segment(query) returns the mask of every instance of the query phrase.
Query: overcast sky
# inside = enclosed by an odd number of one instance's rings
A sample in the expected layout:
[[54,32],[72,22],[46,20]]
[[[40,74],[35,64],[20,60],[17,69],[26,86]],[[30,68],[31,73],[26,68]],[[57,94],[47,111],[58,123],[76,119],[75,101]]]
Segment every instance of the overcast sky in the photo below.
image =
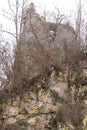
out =
[[[79,0],[30,0],[30,2],[34,2],[36,7],[37,8],[41,10],[41,11],[45,11],[43,10],[48,11],[55,11],[55,7],[59,8],[59,9],[61,12],[62,13],[66,14],[72,12],[76,13],[76,10],[78,3]],[[3,8],[6,9],[7,7],[7,2],[6,1],[8,0],[0,0],[0,13]],[[84,7],[84,11],[87,7],[87,0],[82,0],[82,4]],[[4,20],[0,19],[0,22]],[[11,0],[13,1],[15,0]]]
[[[55,11],[55,7],[57,7],[61,12],[62,13],[66,15],[71,13],[72,11],[74,15],[76,15],[76,11],[78,3],[79,0],[30,0],[30,2],[34,2],[36,7],[36,9],[40,10],[41,11]],[[0,0],[0,23],[4,23],[2,24],[6,27],[4,28],[9,28],[7,27],[12,26],[14,25],[7,23],[9,22],[5,20],[7,19],[3,19],[5,18],[1,16],[2,12],[2,9],[7,10],[7,2],[6,1],[8,0]],[[87,0],[82,0],[82,4],[84,8],[82,9],[85,11],[87,7]],[[73,17],[72,14],[71,17]],[[15,0],[11,0],[13,1]]]
[[[30,0],[30,2],[34,2],[36,6],[37,6],[43,9],[52,10],[53,10],[55,5],[57,7],[61,10],[66,10],[64,11],[73,10],[75,9],[77,5],[79,0]],[[0,0],[0,8],[5,7],[6,9],[6,0]],[[87,0],[82,0],[82,2],[87,8]],[[11,0],[13,1],[15,0]]]

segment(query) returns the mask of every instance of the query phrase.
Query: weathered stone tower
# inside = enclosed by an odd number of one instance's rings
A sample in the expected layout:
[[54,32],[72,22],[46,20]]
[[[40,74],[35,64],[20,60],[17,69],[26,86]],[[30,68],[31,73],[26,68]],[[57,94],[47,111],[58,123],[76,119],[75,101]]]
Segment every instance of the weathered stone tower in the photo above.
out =
[[[66,62],[66,61],[68,57],[68,60],[72,61],[72,59],[77,52],[78,48],[77,46],[78,46],[76,39],[76,35],[74,29],[70,26],[66,24],[46,22],[44,18],[40,16],[35,11],[32,7],[28,9],[27,10],[24,15],[23,31],[22,32],[20,35],[19,44],[17,50],[16,64],[15,63],[16,67],[14,78],[15,81],[13,82],[17,83],[16,80],[17,75],[19,75],[20,78],[21,76],[20,83],[19,82],[17,86],[22,86],[23,82],[22,81],[26,79],[29,80],[40,75],[44,75],[49,71],[50,73],[52,66],[60,68],[63,66],[64,62]],[[19,85],[20,84],[22,85]]]

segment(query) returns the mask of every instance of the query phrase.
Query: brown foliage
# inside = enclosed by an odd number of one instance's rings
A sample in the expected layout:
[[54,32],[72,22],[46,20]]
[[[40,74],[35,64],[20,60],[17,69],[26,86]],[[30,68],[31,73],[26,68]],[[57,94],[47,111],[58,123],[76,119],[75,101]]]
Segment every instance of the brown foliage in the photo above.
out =
[[[36,76],[48,77],[48,71],[50,75],[52,71],[52,68],[56,68],[57,70],[61,70],[65,71],[66,62],[72,64],[69,62],[71,62],[74,56],[74,55],[77,51],[76,47],[75,49],[76,41],[76,36],[74,30],[68,25],[57,24],[53,24],[52,22],[52,27],[50,23],[46,23],[43,19],[41,19],[39,15],[34,12],[32,15],[27,12],[28,13],[27,16],[28,17],[26,21],[25,22],[22,34],[21,33],[19,43],[17,46],[17,51],[15,56],[15,60],[13,78],[13,84],[16,89],[18,88],[21,89],[21,87],[24,88],[29,87],[29,81],[33,78],[38,77]],[[55,25],[56,25],[56,31],[55,29]],[[53,28],[54,26],[54,30]]]

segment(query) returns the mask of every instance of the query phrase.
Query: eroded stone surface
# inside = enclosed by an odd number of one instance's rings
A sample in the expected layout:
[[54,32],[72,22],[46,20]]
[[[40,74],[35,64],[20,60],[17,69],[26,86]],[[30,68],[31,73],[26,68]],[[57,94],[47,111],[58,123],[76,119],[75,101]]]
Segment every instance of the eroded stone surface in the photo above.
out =
[[17,122],[17,120],[13,117],[11,117],[5,120],[6,124],[13,124]]
[[[3,104],[3,114],[2,114],[4,121],[3,119],[3,124],[10,124],[14,125],[15,123],[18,124],[17,129],[19,126],[20,130],[22,128],[25,130],[47,130],[47,129],[49,126],[50,128],[49,123],[51,119],[54,115],[51,114],[51,112],[53,112],[55,113],[62,104],[56,101],[55,103],[52,93],[49,90],[45,91],[44,89],[40,89],[38,95],[38,99],[39,100],[35,99],[35,94],[32,95],[32,92],[30,96],[29,93],[26,92],[23,96],[22,100],[16,99],[18,98],[12,99],[10,99],[10,100]],[[53,82],[54,84],[54,88],[56,87],[57,91],[55,92],[59,91],[62,97],[64,95],[64,91],[61,91],[61,88],[63,88],[65,86],[66,89],[66,86],[65,82],[59,81],[59,83],[55,82]],[[84,130],[87,124],[87,119],[86,116],[83,122],[84,126]],[[58,88],[60,84],[61,87],[59,88]],[[27,124],[29,125],[24,125]],[[61,82],[63,83],[60,83]],[[2,124],[2,121],[1,122]]]
[[20,110],[18,107],[10,107],[8,110],[8,116],[14,116],[18,115],[18,114]]
[[26,122],[30,125],[35,125],[36,123],[36,118],[34,117],[35,118],[31,118]]

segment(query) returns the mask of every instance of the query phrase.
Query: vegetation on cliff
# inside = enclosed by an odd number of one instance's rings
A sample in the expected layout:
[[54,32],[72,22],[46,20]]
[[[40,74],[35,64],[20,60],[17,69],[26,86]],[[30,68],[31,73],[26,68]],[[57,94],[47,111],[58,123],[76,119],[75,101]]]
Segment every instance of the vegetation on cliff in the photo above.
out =
[[[63,127],[68,130],[82,130],[86,128],[83,124],[87,125],[84,121],[86,113],[86,108],[87,86],[87,57],[86,52],[82,44],[81,37],[79,37],[79,29],[75,30],[66,22],[62,21],[64,16],[59,14],[57,16],[55,22],[48,22],[45,17],[42,17],[38,14],[37,14],[33,3],[26,9],[23,4],[22,13],[20,28],[20,36],[16,30],[16,41],[17,43],[13,57],[10,56],[9,47],[7,46],[0,47],[0,58],[1,66],[0,64],[1,71],[3,75],[0,75],[0,86],[2,87],[0,91],[0,114],[1,112],[0,120],[2,123],[0,124],[2,130],[26,130],[29,126],[33,126],[29,129],[34,130],[40,129],[46,130],[48,129],[55,130],[63,128]],[[18,16],[16,12],[16,19],[15,24],[17,30],[18,24]],[[40,120],[43,120],[42,127],[42,129],[40,124]],[[18,3],[16,3],[16,11],[18,10]],[[21,117],[24,122],[20,125],[21,121]],[[45,121],[47,117],[47,123]],[[6,120],[7,124],[4,124]],[[11,113],[8,111],[11,110]]]

